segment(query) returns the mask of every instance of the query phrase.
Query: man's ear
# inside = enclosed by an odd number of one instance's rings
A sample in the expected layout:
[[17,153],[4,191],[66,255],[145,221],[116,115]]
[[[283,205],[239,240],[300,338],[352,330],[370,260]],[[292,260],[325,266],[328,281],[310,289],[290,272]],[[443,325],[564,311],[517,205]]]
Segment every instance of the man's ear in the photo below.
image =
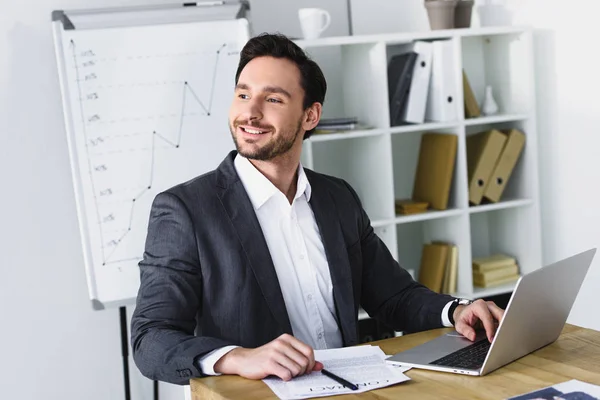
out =
[[310,107],[308,107],[305,111],[302,127],[305,131],[309,131],[315,128],[319,122],[321,117],[322,111],[322,104],[318,102],[314,102]]

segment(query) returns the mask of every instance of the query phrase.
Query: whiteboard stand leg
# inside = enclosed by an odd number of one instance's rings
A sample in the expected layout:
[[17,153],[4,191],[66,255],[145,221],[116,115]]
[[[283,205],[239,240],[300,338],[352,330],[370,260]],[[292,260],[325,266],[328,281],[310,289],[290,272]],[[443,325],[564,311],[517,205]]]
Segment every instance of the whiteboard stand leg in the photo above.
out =
[[159,398],[159,385],[158,381],[155,380],[154,383],[154,400],[158,400]]
[[124,376],[125,400],[131,400],[130,387],[129,375],[128,352],[128,339],[127,326],[126,307],[121,305],[120,310],[121,339],[122,345],[123,368]]

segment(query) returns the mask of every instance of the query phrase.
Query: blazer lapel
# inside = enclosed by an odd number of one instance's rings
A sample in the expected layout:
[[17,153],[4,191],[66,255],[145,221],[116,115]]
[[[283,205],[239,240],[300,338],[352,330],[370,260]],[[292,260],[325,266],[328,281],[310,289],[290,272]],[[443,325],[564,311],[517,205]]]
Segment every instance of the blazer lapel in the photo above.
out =
[[356,314],[349,260],[347,255],[346,246],[343,236],[338,216],[335,212],[336,206],[327,187],[314,178],[312,172],[305,169],[312,187],[312,191],[310,203],[323,240],[326,255],[329,265],[333,286],[333,293],[345,345],[353,345],[358,343]]
[[281,331],[292,335],[292,329],[280,286],[271,256],[252,204],[235,170],[233,162],[236,153],[232,151],[217,170],[217,192],[225,210],[238,233],[239,239],[263,294],[270,309],[275,318],[279,323]]

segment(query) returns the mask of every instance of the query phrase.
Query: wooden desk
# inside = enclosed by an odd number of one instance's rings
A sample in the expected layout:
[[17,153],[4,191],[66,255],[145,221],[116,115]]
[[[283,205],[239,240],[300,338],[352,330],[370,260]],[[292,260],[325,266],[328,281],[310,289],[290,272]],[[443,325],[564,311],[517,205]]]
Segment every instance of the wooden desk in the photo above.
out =
[[[600,385],[600,332],[571,325],[567,325],[556,342],[503,367],[483,377],[477,377],[431,371],[412,369],[405,374],[412,380],[397,385],[356,395],[344,395],[329,397],[341,400],[352,399],[480,399],[502,399],[534,390],[572,379],[576,379],[590,383]],[[271,390],[260,381],[247,380],[237,376],[221,376],[195,379],[190,381],[193,400],[266,399],[278,399]],[[445,328],[375,342],[387,355],[408,349],[452,330]]]

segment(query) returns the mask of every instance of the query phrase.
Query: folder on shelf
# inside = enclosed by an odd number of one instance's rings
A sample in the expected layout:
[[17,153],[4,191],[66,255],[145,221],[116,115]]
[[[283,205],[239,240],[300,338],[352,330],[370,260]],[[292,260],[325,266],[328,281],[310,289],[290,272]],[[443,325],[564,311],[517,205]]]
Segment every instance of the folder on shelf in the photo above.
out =
[[516,129],[512,129],[506,134],[507,140],[492,173],[483,195],[486,199],[492,202],[498,202],[504,190],[522,151],[526,140],[524,133]]
[[432,42],[432,67],[425,118],[427,120],[440,122],[457,120],[458,116],[456,100],[458,97],[456,91],[459,86],[457,80],[457,62],[455,58],[452,40],[440,40]]
[[449,247],[444,244],[426,244],[423,246],[419,273],[419,282],[433,291],[441,294],[446,267]]
[[467,138],[467,160],[469,188],[469,200],[472,205],[480,205],[486,187],[489,180],[507,139],[505,135],[497,130],[493,129],[488,131],[482,132],[472,135]]
[[417,55],[413,69],[411,82],[403,120],[408,123],[423,123],[425,118],[425,111],[427,102],[431,71],[432,51],[433,45],[429,42],[421,41],[417,41],[411,44],[412,49]]
[[452,134],[430,133],[424,133],[421,139],[417,169],[414,184],[412,197],[413,201],[428,202],[431,208],[439,210],[443,210],[447,209],[448,201],[454,172],[457,149],[457,136]]
[[481,114],[480,108],[473,91],[465,71],[463,68],[463,86],[464,106],[465,118],[472,118],[479,117]]
[[417,53],[411,51],[392,57],[388,65],[388,89],[390,113],[390,124],[393,126],[402,125],[404,112],[406,105],[410,88],[415,62],[417,58]]

